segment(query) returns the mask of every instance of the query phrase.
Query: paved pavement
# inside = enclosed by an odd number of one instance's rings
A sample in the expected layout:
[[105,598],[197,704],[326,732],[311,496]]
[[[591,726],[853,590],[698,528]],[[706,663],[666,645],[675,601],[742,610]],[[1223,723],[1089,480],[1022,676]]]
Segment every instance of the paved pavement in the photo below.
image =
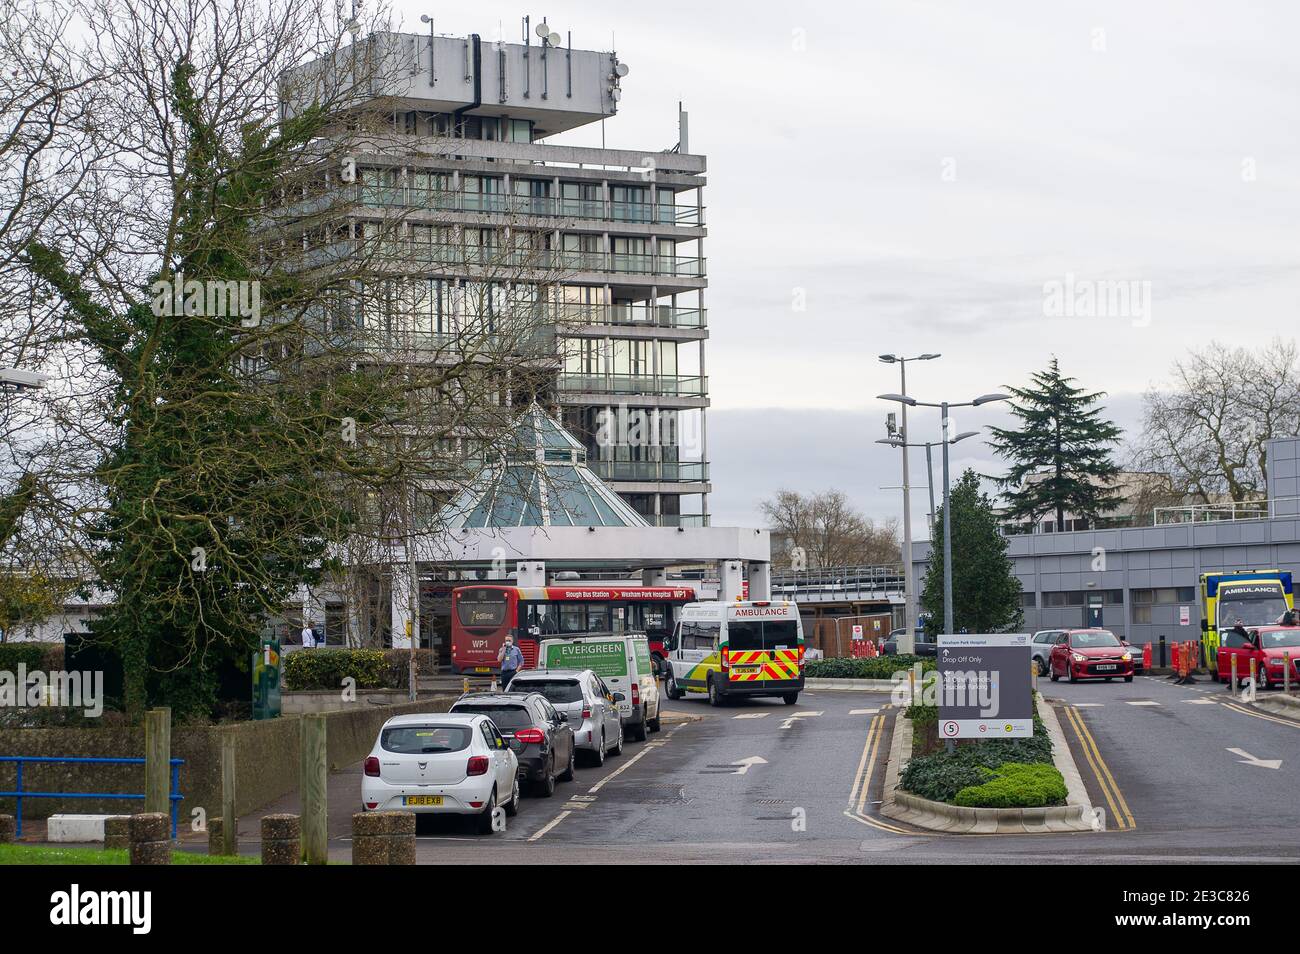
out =
[[[754,700],[719,708],[693,698],[669,704],[670,710],[699,717],[628,746],[601,769],[580,767],[575,781],[560,784],[553,798],[527,798],[506,832],[478,837],[459,819],[427,819],[420,826],[417,855],[421,863],[758,862],[1042,863],[1091,861],[1124,863],[1193,861],[1294,862],[1300,858],[1300,724],[1252,709],[1212,683],[1183,688],[1158,677],[1140,677],[1133,683],[1039,684],[1057,712],[1094,804],[1106,810],[1108,831],[1054,836],[944,836],[915,830],[876,815],[895,714],[885,693],[805,692],[793,708],[774,700]],[[360,799],[360,764],[330,776],[331,854],[341,860],[350,857],[349,819]],[[258,818],[241,822],[243,850],[256,851]],[[266,811],[297,811],[296,797],[290,795]]]

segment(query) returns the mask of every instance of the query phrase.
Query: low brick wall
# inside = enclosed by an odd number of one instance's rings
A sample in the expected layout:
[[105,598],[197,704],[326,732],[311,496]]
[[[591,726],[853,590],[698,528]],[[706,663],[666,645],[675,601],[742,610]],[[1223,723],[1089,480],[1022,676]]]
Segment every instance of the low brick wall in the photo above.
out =
[[[185,799],[180,803],[182,824],[195,808],[203,807],[210,817],[220,814],[221,734],[230,732],[236,740],[237,813],[252,811],[298,788],[298,716],[283,716],[279,719],[219,726],[177,727],[172,728],[172,757],[184,759],[178,786]],[[0,729],[0,755],[63,757],[142,757],[144,753],[144,728],[126,727],[94,728]],[[326,713],[328,756],[332,770],[358,761],[369,752],[382,723],[396,714],[446,711],[459,695],[446,692],[412,703],[388,706],[359,702],[346,709]],[[29,764],[24,767],[24,789],[31,791],[69,791],[144,792],[144,765]],[[41,799],[24,799],[23,818],[39,820],[57,812],[123,814],[139,811],[142,802],[109,799],[97,800]],[[14,790],[16,765],[0,762],[0,790]],[[0,813],[14,813],[14,799],[0,798]]]
[[322,690],[283,692],[281,696],[281,708],[284,715],[323,713],[346,710],[355,705],[388,706],[402,704],[408,701],[409,693],[408,689],[378,689],[376,690],[356,690],[356,698],[354,702],[345,702],[339,690]]

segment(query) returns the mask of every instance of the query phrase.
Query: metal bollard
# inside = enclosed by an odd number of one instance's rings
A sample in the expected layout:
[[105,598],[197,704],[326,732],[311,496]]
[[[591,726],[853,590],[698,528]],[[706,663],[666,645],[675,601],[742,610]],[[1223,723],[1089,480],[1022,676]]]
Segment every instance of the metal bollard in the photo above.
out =
[[1031,692],[1035,693],[1037,692],[1038,670],[1038,666],[1036,662],[1031,659],[1030,664],[1031,686]]
[[271,814],[261,818],[261,859],[263,865],[298,865],[301,861],[301,825],[299,816],[292,814]]
[[1160,651],[1159,655],[1161,668],[1166,667],[1168,661],[1166,637],[1162,634],[1159,638],[1159,645]]
[[1251,683],[1257,690],[1258,686],[1257,661],[1253,656],[1250,660],[1250,667],[1249,665]]
[[1235,652],[1230,658],[1231,690],[1235,695],[1238,691],[1238,674],[1237,670],[1238,658]]
[[130,844],[130,816],[113,816],[105,819],[105,839],[104,846],[105,850],[129,850]]
[[1289,651],[1284,651],[1283,656],[1283,688],[1284,694],[1289,694],[1291,690],[1290,688],[1291,682],[1290,677],[1292,664]]
[[131,865],[171,865],[170,818],[166,813],[152,812],[132,815],[129,822],[129,860]]

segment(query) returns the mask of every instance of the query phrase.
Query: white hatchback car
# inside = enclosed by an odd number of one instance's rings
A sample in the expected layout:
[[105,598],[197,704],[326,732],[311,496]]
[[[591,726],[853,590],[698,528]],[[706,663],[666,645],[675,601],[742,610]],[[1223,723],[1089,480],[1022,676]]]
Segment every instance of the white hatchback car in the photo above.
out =
[[427,713],[396,716],[384,723],[370,755],[365,759],[361,801],[365,811],[400,810],[426,814],[475,815],[481,833],[492,833],[494,809],[501,807],[509,817],[517,813],[520,795],[517,758],[489,717],[478,714]]

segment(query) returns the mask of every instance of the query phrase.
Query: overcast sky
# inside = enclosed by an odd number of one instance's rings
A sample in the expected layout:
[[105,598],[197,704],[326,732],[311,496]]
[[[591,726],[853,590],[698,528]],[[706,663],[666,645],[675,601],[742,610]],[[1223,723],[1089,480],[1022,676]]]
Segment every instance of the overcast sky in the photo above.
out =
[[[678,99],[690,112],[691,151],[707,155],[710,418],[714,524],[754,525],[758,501],[781,486],[808,491],[840,486],[876,518],[899,513],[899,465],[898,452],[875,444],[889,408],[873,396],[898,389],[897,371],[876,363],[877,353],[943,352],[943,359],[913,368],[908,390],[921,399],[963,400],[1025,379],[1055,355],[1084,386],[1110,393],[1113,416],[1126,428],[1140,421],[1140,396],[1184,349],[1218,339],[1252,347],[1296,332],[1300,206],[1300,63],[1295,54],[1300,4],[1292,2],[922,2],[808,3],[554,3],[532,7],[486,0],[449,9],[396,0],[408,28],[433,11],[438,32],[518,38],[524,13],[573,33],[575,47],[615,50],[631,68],[618,115],[604,124],[609,147],[660,149],[675,144]],[[1051,290],[1070,280],[1076,292],[1091,282],[1124,281],[1135,295],[1124,314],[1052,315]],[[952,466],[997,470],[985,447],[963,444]],[[916,454],[916,526],[925,526],[924,457]],[[960,431],[1001,420],[998,413],[979,409],[958,417]],[[934,439],[936,414],[913,421],[913,439]],[[555,140],[599,145],[599,126]]]

